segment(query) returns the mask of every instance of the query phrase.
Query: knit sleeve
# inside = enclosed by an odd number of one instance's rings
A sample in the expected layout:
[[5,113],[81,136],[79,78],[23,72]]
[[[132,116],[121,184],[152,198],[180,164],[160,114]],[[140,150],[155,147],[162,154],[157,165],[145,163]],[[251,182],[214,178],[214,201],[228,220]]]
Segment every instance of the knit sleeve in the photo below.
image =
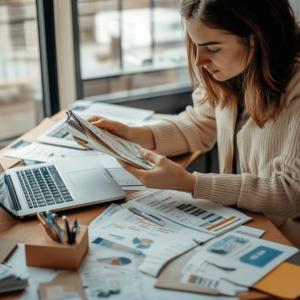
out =
[[300,158],[284,156],[277,157],[273,162],[274,172],[270,178],[266,178],[260,177],[247,173],[240,175],[200,174],[195,172],[197,178],[193,198],[207,199],[225,205],[236,205],[240,208],[256,212],[261,212],[270,215],[293,218],[300,217]]
[[213,147],[216,142],[217,135],[216,134],[216,129],[215,110],[206,102],[202,104],[199,104],[205,93],[198,88],[193,94],[194,107],[188,106],[185,111],[178,115],[169,117],[158,124],[148,126],[151,130],[154,136],[156,147],[155,152],[167,156],[174,156],[198,150],[205,152],[209,151]]

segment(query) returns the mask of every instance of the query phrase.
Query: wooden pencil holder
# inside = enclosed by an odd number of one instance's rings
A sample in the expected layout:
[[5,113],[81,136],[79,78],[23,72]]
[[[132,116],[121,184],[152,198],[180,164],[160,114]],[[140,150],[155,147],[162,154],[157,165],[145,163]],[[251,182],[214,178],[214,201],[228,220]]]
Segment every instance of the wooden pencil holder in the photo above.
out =
[[71,270],[76,271],[79,267],[89,247],[88,234],[88,226],[81,226],[79,234],[76,239],[76,242],[72,244],[66,244],[60,243],[51,239],[47,234],[42,224],[39,224],[30,236],[25,242],[26,260],[27,266],[36,267],[46,268],[67,270]]

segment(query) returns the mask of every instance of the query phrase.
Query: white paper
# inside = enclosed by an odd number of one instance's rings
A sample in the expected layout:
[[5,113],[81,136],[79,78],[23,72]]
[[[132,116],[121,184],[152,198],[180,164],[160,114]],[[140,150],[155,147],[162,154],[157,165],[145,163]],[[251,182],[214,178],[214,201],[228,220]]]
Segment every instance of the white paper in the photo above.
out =
[[48,145],[36,143],[32,143],[27,146],[19,149],[14,150],[10,150],[1,154],[1,157],[7,156],[21,159],[36,160],[34,161],[48,162],[57,161],[63,159],[83,157],[98,156],[103,156],[105,155],[97,151],[80,150],[76,149],[57,146]]
[[[132,119],[138,121],[142,121],[147,119],[152,116],[155,112],[151,110],[136,108],[120,105],[104,103],[99,103],[99,102],[93,104],[86,109],[85,108],[84,113],[89,113],[94,115],[98,115],[103,117],[111,119],[113,117],[125,118]],[[79,105],[81,105],[76,100],[75,107]]]
[[237,293],[246,292],[248,291],[248,288],[242,287],[227,281],[215,277],[215,276],[208,274],[207,273],[205,277],[201,275],[195,275],[194,272],[190,271],[185,273],[184,273],[183,277],[182,275],[181,283],[194,286],[216,290],[220,293],[224,295],[232,296],[236,296]]
[[[94,241],[98,239],[104,239],[138,251],[142,252],[146,257],[143,263],[138,269],[154,277],[158,275],[158,273],[164,264],[171,259],[198,245],[192,240],[197,237],[200,233],[194,230],[180,225],[170,221],[163,227],[146,220],[132,213],[127,209],[123,209],[113,214],[105,219],[93,225],[89,229],[90,240]],[[206,238],[211,238],[211,235]]]
[[109,172],[112,177],[116,180],[118,184],[122,187],[127,186],[125,187],[135,186],[139,186],[144,187],[141,181],[139,180],[131,174],[122,168],[118,168],[112,169],[114,168],[109,168]]
[[158,300],[238,300],[238,298],[234,297],[220,296],[208,295],[196,293],[178,291],[158,288],[154,288],[154,286],[156,279],[152,277],[142,274],[141,277],[145,291],[149,298],[149,299]]
[[241,234],[255,238],[260,238],[265,232],[265,231],[260,229],[254,228],[247,226],[241,226],[233,230],[233,232]]
[[297,248],[292,247],[255,238],[233,232],[230,232],[210,241],[203,246],[199,247],[200,249],[190,260],[186,265],[182,272],[190,272],[195,275],[200,275],[204,277],[209,274],[215,278],[220,278],[234,283],[240,285],[248,287],[252,286],[272,270],[284,261],[299,251]]
[[227,208],[221,205],[208,200],[198,199],[192,199],[191,194],[176,191],[158,190],[130,201],[130,205],[138,208],[143,211],[146,209],[156,213],[178,223],[191,228],[217,236],[218,235],[233,229],[252,219],[232,208]]
[[89,251],[83,261],[79,270],[81,277],[88,299],[90,300],[102,298],[129,300],[150,300],[144,292],[143,286],[140,278],[140,274],[137,270],[137,260],[135,255],[130,253],[121,251],[114,249],[101,246],[90,243]]
[[139,185],[137,186],[121,186],[122,189],[126,191],[147,191],[151,192],[156,190],[154,189],[147,188],[144,186]]

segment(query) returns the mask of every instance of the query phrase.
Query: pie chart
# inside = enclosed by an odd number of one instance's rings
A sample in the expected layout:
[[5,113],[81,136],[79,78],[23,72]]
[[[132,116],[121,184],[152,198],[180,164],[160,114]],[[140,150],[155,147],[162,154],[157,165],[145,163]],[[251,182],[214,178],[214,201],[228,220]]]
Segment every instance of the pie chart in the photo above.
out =
[[138,239],[140,238],[134,238],[133,240],[133,244],[136,245],[136,248],[143,249],[145,249],[150,248],[152,243],[155,243],[152,240],[144,238]]
[[130,264],[131,262],[131,260],[125,257],[119,257],[117,258],[113,260],[112,259],[111,265],[118,265],[118,266]]
[[131,260],[125,257],[112,257],[108,258],[98,259],[97,261],[101,263],[117,266],[122,266],[127,265],[131,263]]

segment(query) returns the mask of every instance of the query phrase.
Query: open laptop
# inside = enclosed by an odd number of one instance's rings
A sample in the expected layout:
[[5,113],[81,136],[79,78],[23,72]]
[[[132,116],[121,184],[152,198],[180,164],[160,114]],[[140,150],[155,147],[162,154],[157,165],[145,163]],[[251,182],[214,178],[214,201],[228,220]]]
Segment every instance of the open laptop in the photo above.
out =
[[58,211],[83,206],[99,203],[107,202],[126,198],[126,194],[104,168],[97,158],[93,157],[83,157],[29,166],[10,169],[0,174],[0,206],[2,207],[15,218],[22,218],[26,216],[34,215],[38,212],[43,212],[47,210]]

